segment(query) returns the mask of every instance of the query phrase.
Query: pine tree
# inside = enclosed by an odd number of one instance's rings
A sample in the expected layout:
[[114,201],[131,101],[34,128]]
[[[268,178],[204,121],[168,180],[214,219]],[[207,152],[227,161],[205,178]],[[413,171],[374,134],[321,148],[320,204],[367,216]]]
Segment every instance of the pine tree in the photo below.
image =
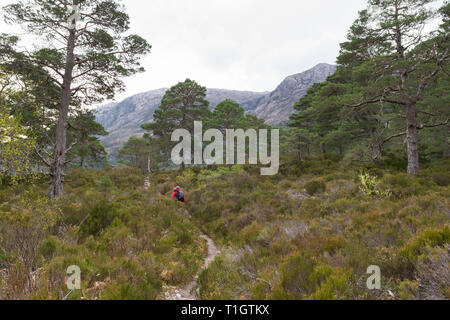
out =
[[139,58],[150,51],[150,47],[146,41],[137,35],[123,35],[129,28],[129,17],[117,0],[26,0],[9,5],[4,8],[8,22],[25,26],[27,31],[41,38],[41,48],[22,50],[14,44],[14,37],[2,36],[1,45],[2,59],[19,72],[27,72],[40,76],[59,88],[59,109],[52,159],[42,159],[50,168],[51,179],[50,198],[59,197],[63,192],[64,171],[67,153],[72,149],[73,145],[67,145],[67,135],[69,112],[72,107],[102,102],[105,99],[112,99],[117,91],[123,90],[124,85],[120,78],[132,75],[143,70],[139,64]]
[[118,152],[117,155],[120,163],[124,164],[133,168],[140,169],[142,173],[146,173],[148,168],[148,161],[150,154],[150,145],[149,141],[143,138],[131,137]]
[[188,79],[183,82],[181,82],[171,88],[165,93],[160,106],[155,112],[153,122],[142,126],[143,129],[149,131],[149,136],[156,138],[166,161],[169,162],[170,150],[174,144],[171,141],[171,136],[174,130],[179,129],[185,129],[193,134],[194,126],[194,121],[208,119],[210,115],[210,110],[208,109],[209,103],[205,98],[207,89],[201,86],[194,81]]
[[213,111],[210,118],[207,122],[205,128],[212,128],[220,130],[222,134],[226,134],[226,129],[236,129],[240,128],[244,129],[246,117],[245,116],[245,109],[236,102],[230,99],[227,99],[218,104]]
[[307,95],[296,106],[298,113],[292,116],[290,125],[300,128],[309,128],[321,136],[323,152],[328,145],[336,146],[343,152],[343,148],[359,147],[363,145],[370,146],[372,159],[379,159],[383,152],[383,146],[394,141],[397,137],[406,137],[408,165],[408,174],[417,175],[419,171],[419,138],[418,131],[427,128],[435,128],[448,124],[448,110],[444,96],[430,105],[430,94],[441,85],[446,86],[441,78],[446,78],[449,58],[448,3],[439,11],[444,21],[439,29],[425,36],[422,31],[436,14],[435,10],[427,9],[427,5],[434,1],[428,0],[370,0],[368,9],[360,12],[359,17],[351,27],[348,36],[348,41],[341,45],[337,72],[324,83],[314,86]]
[[76,141],[78,142],[67,156],[69,161],[73,163],[77,163],[77,166],[82,167],[93,166],[93,167],[105,164],[107,152],[100,141],[98,137],[108,135],[103,126],[95,121],[95,116],[91,111],[81,110],[76,113],[72,120],[69,120],[69,124],[68,139],[69,143]]
[[[363,20],[368,22],[364,34],[357,35],[342,46],[341,56],[339,60],[342,64],[353,68],[354,76],[361,75],[356,80],[358,87],[347,95],[348,101],[345,105],[350,108],[363,108],[373,104],[379,106],[381,110],[398,109],[392,114],[405,118],[404,125],[406,129],[384,138],[379,143],[385,143],[396,137],[406,136],[408,163],[408,173],[416,176],[419,172],[419,144],[418,131],[426,127],[444,125],[448,123],[448,119],[432,120],[425,123],[420,122],[428,119],[419,117],[424,110],[420,110],[420,102],[426,92],[435,82],[449,60],[448,31],[438,35],[434,34],[427,38],[421,33],[429,21],[436,15],[432,9],[427,9],[427,5],[433,2],[432,0],[369,0],[369,10],[361,13],[359,21]],[[369,53],[368,62],[355,66],[352,60],[347,58],[358,56],[362,48]],[[352,30],[358,29],[354,25]]]

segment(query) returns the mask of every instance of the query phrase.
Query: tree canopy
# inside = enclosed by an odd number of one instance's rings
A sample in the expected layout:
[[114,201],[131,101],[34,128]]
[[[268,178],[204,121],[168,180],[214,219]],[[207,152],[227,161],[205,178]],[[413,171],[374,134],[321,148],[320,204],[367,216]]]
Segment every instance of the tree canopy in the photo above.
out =
[[[327,148],[338,149],[340,153],[366,145],[367,150],[364,154],[371,161],[380,159],[386,152],[386,145],[391,146],[395,145],[396,138],[405,137],[408,173],[416,176],[419,172],[419,151],[420,137],[418,132],[424,129],[448,126],[449,120],[449,112],[446,101],[445,87],[448,80],[449,60],[448,3],[438,11],[429,6],[434,1],[428,0],[370,0],[367,10],[360,11],[358,18],[350,29],[347,42],[341,44],[337,72],[324,83],[315,85],[304,98],[299,101],[295,107],[298,112],[291,117],[290,126],[309,129],[318,134],[323,153]],[[439,14],[443,22],[438,28],[427,34],[422,31]]]
[[53,95],[47,96],[50,101],[48,105],[57,111],[55,138],[50,140],[51,153],[44,147],[39,154],[43,162],[49,166],[51,176],[50,197],[60,197],[63,192],[64,170],[67,160],[67,155],[78,141],[74,141],[68,146],[69,114],[81,106],[100,102],[114,97],[115,93],[124,89],[123,78],[145,70],[140,66],[139,59],[150,51],[150,45],[138,35],[124,34],[129,30],[130,20],[123,7],[117,0],[27,0],[11,4],[3,8],[6,13],[5,18],[7,22],[21,25],[30,33],[40,38],[40,43],[31,48],[21,49],[18,37],[4,34],[0,36],[0,62],[10,70],[27,78],[49,83],[53,89]]

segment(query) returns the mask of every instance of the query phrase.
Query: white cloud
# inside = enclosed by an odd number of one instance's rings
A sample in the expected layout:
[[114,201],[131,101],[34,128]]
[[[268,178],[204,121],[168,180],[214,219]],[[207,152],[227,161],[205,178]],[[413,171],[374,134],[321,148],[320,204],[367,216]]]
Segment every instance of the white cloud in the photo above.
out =
[[366,6],[366,0],[346,0],[344,6],[342,1],[328,0],[305,1],[293,0],[242,0],[238,1],[210,0],[156,0],[148,1],[125,0],[124,2],[132,18],[133,31],[146,37],[154,47],[152,54],[145,60],[146,74],[136,76],[127,81],[127,95],[133,93],[172,85],[189,77],[208,87],[261,91],[273,90],[286,76],[303,71],[321,62],[334,63],[339,50],[339,43],[345,40],[348,29],[357,16],[357,12]]

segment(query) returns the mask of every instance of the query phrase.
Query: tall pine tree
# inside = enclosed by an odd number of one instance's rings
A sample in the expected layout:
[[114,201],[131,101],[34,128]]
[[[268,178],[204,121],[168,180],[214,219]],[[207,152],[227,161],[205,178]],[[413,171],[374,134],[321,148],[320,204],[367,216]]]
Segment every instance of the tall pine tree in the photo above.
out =
[[205,99],[207,89],[201,86],[193,80],[188,79],[183,82],[181,82],[171,88],[165,93],[160,106],[155,112],[153,122],[142,126],[143,129],[149,131],[149,137],[153,137],[157,139],[163,155],[167,163],[169,162],[170,152],[174,144],[171,140],[171,136],[174,130],[179,129],[185,129],[193,134],[194,126],[194,121],[208,119],[210,115],[209,102]]
[[[98,103],[105,99],[112,99],[117,91],[123,90],[125,84],[119,79],[143,71],[139,64],[139,58],[150,51],[150,45],[138,35],[124,35],[129,29],[130,19],[117,0],[25,0],[4,7],[6,14],[5,18],[9,22],[24,26],[28,32],[40,37],[40,45],[22,50],[10,40],[15,37],[2,36],[2,60],[19,71],[33,72],[46,79],[59,88],[58,117],[53,149],[53,153],[50,158],[42,157],[44,162],[49,165],[51,177],[50,198],[59,197],[63,194],[64,171],[67,160],[66,156],[73,146],[67,144],[67,134],[70,109],[77,106]],[[45,72],[30,70],[29,66],[41,67]]]

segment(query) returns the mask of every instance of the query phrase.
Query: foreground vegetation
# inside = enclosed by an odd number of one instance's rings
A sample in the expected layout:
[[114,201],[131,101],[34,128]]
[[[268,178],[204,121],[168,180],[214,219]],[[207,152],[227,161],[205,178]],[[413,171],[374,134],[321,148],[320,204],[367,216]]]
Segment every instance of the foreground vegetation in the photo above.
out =
[[[253,166],[243,170],[235,167],[233,174],[213,167],[207,170],[195,168],[179,173],[172,173],[170,177],[189,189],[188,208],[204,231],[212,236],[226,250],[200,277],[200,294],[203,299],[434,299],[450,299],[450,282],[448,270],[450,242],[449,213],[449,161],[443,166],[428,168],[416,179],[394,169],[372,168],[366,170],[376,182],[371,191],[363,188],[359,170],[341,167],[339,163],[329,158],[305,160],[301,166],[286,164],[281,175],[270,178],[262,178]],[[382,274],[382,289],[371,291],[366,288],[367,268],[372,265],[380,266]]]
[[152,191],[146,191],[142,189],[144,177],[134,171],[125,169],[91,171],[83,170],[72,171],[67,180],[67,196],[58,201],[48,202],[46,197],[47,185],[43,184],[37,187],[8,187],[0,190],[0,299],[63,299],[69,292],[65,284],[66,271],[69,266],[76,265],[81,268],[82,290],[69,294],[68,299],[156,299],[161,292],[163,284],[172,285],[184,284],[190,280],[203,262],[206,245],[199,237],[197,230],[187,217],[183,207]]
[[[86,170],[73,170],[67,180],[67,195],[59,200],[49,202],[46,197],[47,184],[8,186],[0,189],[0,299],[63,299],[69,292],[65,285],[66,269],[71,265],[78,265],[82,271],[82,290],[71,293],[68,299],[156,299],[163,296],[163,286],[182,286],[190,281],[202,265],[207,250],[199,232],[210,234],[223,252],[199,277],[199,292],[203,299],[450,299],[450,281],[448,272],[450,241],[449,209],[450,189],[449,161],[436,166],[430,165],[416,179],[391,167],[347,168],[333,156],[305,159],[301,164],[285,162],[278,177],[260,177],[258,167],[196,167],[178,171],[158,172],[151,177],[151,190],[143,190],[143,175],[130,169]],[[380,266],[382,274],[382,289],[369,291],[366,286],[367,268],[371,265]],[[187,194],[187,212],[184,205],[169,200],[174,183],[183,186]]]

